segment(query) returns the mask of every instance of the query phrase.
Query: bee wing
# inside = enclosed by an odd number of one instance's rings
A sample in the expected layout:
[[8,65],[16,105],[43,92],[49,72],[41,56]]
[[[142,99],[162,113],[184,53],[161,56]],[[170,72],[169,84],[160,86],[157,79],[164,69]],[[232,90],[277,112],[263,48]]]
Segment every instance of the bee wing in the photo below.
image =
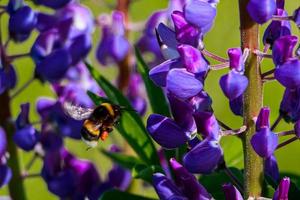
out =
[[88,108],[84,108],[80,106],[73,105],[73,104],[69,102],[65,102],[63,105],[63,108],[66,114],[76,120],[81,120],[86,119],[92,114],[93,110],[94,109]]

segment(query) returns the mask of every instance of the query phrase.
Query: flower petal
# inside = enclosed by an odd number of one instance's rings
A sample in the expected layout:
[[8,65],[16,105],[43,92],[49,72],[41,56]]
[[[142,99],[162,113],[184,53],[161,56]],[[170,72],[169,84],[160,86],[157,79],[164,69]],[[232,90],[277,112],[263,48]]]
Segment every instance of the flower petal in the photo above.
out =
[[264,165],[264,169],[265,173],[274,179],[275,181],[279,181],[280,176],[279,174],[279,170],[276,158],[274,155],[271,155],[271,156],[266,159],[265,158]]
[[176,186],[168,179],[162,174],[160,173],[157,173],[153,174],[153,185],[158,195],[160,200],[186,200],[189,198],[184,197]]
[[291,35],[287,35],[281,37],[275,41],[273,47],[272,51],[273,61],[276,66],[284,64],[287,61],[293,56],[293,50],[298,41],[298,38],[295,36]]
[[229,183],[230,184],[224,184],[222,187],[223,190],[225,194],[225,199],[228,200],[243,200],[243,198],[241,194],[236,188],[236,187]]
[[268,128],[262,128],[252,136],[251,140],[251,144],[256,153],[260,156],[264,158],[267,158],[271,156],[275,150],[278,144],[278,136],[274,133]]
[[12,170],[6,165],[0,165],[0,188],[9,183],[10,180],[12,176]]
[[171,149],[176,148],[186,143],[188,139],[183,129],[178,126],[173,120],[164,116],[157,114],[151,114],[148,119],[147,122],[147,129],[153,139],[164,148]]
[[266,22],[270,19],[271,19],[276,10],[276,2],[273,0],[263,0],[265,1],[257,0],[250,0],[247,5],[247,10],[252,19],[256,22],[260,24],[262,24]]
[[196,112],[193,114],[197,127],[197,132],[202,134],[204,138],[209,138],[217,140],[219,139],[219,134],[220,128],[216,119],[213,113],[211,112]]
[[223,151],[220,146],[216,140],[213,140],[205,139],[197,145],[183,157],[183,163],[185,167],[189,172],[194,173],[208,174],[210,173],[215,169],[216,169],[220,161],[222,160],[223,156]]
[[294,89],[298,88],[300,85],[300,61],[297,57],[286,62],[275,69],[274,75],[276,79],[277,80],[285,87],[287,88]]
[[3,128],[0,127],[0,159],[4,156],[6,152],[7,144],[6,134]]
[[17,130],[13,137],[14,141],[18,146],[19,147],[26,151],[29,151],[33,149],[39,140],[39,136],[37,132],[33,126],[29,125],[27,125],[27,126],[19,130]]
[[202,91],[203,85],[199,80],[195,78],[195,75],[189,72],[184,69],[174,69],[170,70],[167,76],[166,86],[167,90],[176,96],[181,99],[187,99],[191,97],[195,96],[200,92]]

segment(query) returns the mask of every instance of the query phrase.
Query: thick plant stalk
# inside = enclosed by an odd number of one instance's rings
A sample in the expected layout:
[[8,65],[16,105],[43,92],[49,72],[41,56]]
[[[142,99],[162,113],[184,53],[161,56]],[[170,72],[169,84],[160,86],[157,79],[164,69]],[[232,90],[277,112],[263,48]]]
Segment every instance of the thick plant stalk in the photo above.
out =
[[21,170],[19,160],[17,147],[13,141],[14,126],[11,120],[10,101],[10,99],[7,91],[0,95],[1,110],[0,108],[0,126],[1,126],[5,129],[7,137],[8,145],[8,151],[9,155],[8,164],[9,166],[12,170],[13,175],[8,185],[10,196],[13,200],[25,200],[26,198],[25,190],[23,181],[21,177]]
[[263,102],[262,85],[261,74],[259,66],[258,57],[252,51],[259,48],[259,25],[252,20],[248,13],[246,9],[247,4],[249,0],[239,0],[240,20],[241,45],[242,49],[249,48],[251,52],[245,64],[245,74],[249,80],[249,84],[247,89],[244,94],[244,123],[248,128],[246,134],[242,137],[243,142],[244,160],[244,199],[248,199],[250,196],[255,198],[261,196],[262,185],[263,181],[263,159],[258,156],[253,149],[251,145],[250,140],[252,136],[255,132],[255,123],[253,119],[254,117],[258,116],[261,107]]
[[[131,56],[131,49],[127,54],[123,60],[118,63],[119,70],[118,87],[123,93],[125,92],[128,86],[130,77],[131,69],[131,62],[130,64]],[[129,37],[128,24],[128,15],[130,3],[130,0],[118,0],[116,9],[122,12],[123,12],[124,16],[125,26],[126,31],[125,34],[127,38]]]

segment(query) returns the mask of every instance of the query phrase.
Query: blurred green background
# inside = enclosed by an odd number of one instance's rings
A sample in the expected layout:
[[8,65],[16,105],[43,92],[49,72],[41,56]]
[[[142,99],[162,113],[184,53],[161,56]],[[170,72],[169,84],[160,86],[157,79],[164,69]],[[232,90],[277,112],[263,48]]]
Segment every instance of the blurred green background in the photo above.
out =
[[[239,26],[238,0],[220,0],[217,16],[214,28],[207,35],[204,40],[207,49],[221,56],[226,57],[228,48],[234,47],[238,47],[240,43]],[[209,74],[205,87],[213,100],[213,107],[215,111],[215,115],[224,122],[234,128],[239,128],[242,124],[242,119],[233,115],[230,110],[228,101],[224,96],[218,84],[220,76],[228,71],[225,69],[217,72],[213,71]],[[55,97],[49,86],[38,81],[34,81],[29,87],[13,100],[12,105],[13,116],[16,117],[20,109],[19,104],[26,102],[31,102],[31,121],[39,121],[35,108],[35,102],[39,97],[44,96]],[[86,151],[86,145],[81,141],[75,141],[71,139],[65,139],[65,143],[68,149],[79,157],[88,159],[94,162],[97,166],[101,176],[104,180],[111,163],[107,158],[100,154],[97,148]],[[297,141],[285,148],[280,149],[276,153],[280,170],[284,172],[289,172],[300,175],[300,143]],[[134,22],[140,22],[145,20],[150,16],[153,11],[167,7],[168,0],[133,0],[130,10],[130,20]],[[281,100],[284,88],[276,82],[272,82],[264,84],[264,105],[271,107],[271,123],[277,118],[279,105]],[[229,166],[234,166],[242,169],[243,165],[240,139],[232,137],[222,138],[222,146],[224,147],[225,157]],[[57,198],[47,191],[47,186],[41,178],[30,178],[25,181],[28,199],[32,200],[41,199],[49,200]],[[16,88],[21,87],[33,75],[34,65],[30,58],[19,59],[15,64],[18,75],[18,84]],[[97,28],[94,33],[94,50],[89,54],[89,58],[95,66],[99,66],[99,71],[106,76],[113,79],[117,73],[117,68],[104,68],[99,65],[95,59],[94,52],[101,35]],[[95,17],[104,12],[111,13],[102,0],[82,0],[80,1],[91,9]],[[12,54],[24,53],[28,52],[34,39],[35,39],[38,33],[33,33],[28,41],[21,44],[10,43],[9,48],[9,53]],[[117,143],[121,145],[125,142],[116,131],[108,140],[99,144],[98,148],[106,148],[112,143]],[[298,0],[286,1],[286,10],[290,15],[299,4]],[[20,151],[22,165],[24,166],[32,156],[33,154]],[[7,24],[8,16],[6,15],[1,18],[2,22],[3,37],[7,38]],[[292,125],[283,122],[277,127],[276,131],[292,130]],[[262,65],[263,72],[273,67],[273,63],[265,59]],[[40,171],[41,167],[41,162],[37,161],[31,170],[32,174]],[[138,38],[139,33],[131,33],[130,38],[134,42]],[[293,35],[299,35],[299,32],[295,25],[292,25]],[[0,189],[0,194],[7,194],[7,187]],[[145,194],[145,191],[134,190],[135,193]],[[104,1],[111,5],[115,4],[115,1]],[[0,5],[6,5],[7,1],[0,1]],[[155,196],[150,190],[146,195]],[[261,33],[262,35],[266,25],[261,27]],[[38,7],[38,11],[45,8]]]

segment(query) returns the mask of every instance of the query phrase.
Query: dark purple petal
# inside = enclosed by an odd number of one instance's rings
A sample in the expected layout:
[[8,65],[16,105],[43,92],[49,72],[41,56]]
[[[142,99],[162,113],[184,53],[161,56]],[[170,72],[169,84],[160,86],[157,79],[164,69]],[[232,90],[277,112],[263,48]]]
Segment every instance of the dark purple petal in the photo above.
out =
[[260,112],[257,118],[256,125],[256,129],[257,131],[261,129],[262,128],[269,128],[270,126],[269,117],[270,113],[270,109],[268,107],[264,107],[262,108],[261,108]]
[[280,183],[274,194],[273,199],[274,200],[288,200],[288,196],[290,184],[290,178],[286,177],[284,177],[280,182]]
[[85,58],[91,49],[92,45],[92,42],[90,36],[86,34],[81,34],[83,35],[78,36],[75,38],[74,38],[73,42],[69,48],[69,49],[71,56],[72,61],[71,64],[73,65],[77,64],[80,60]]
[[185,167],[189,172],[194,173],[208,174],[212,172],[215,168],[216,169],[223,156],[223,151],[220,146],[216,140],[210,140],[209,138],[204,140],[194,147],[193,149],[184,155],[183,159],[183,163]]
[[164,44],[168,47],[174,49],[176,49],[178,44],[176,37],[176,36],[175,32],[165,25],[166,24],[160,23],[157,29],[158,33],[163,44]]
[[177,68],[179,67],[181,63],[179,59],[171,59],[173,60],[168,60],[164,62],[157,66],[156,66],[150,70],[149,75],[151,79],[155,84],[159,86],[164,87],[166,86],[166,78],[169,71],[173,68]]
[[300,118],[300,89],[291,90],[287,88],[284,93],[280,106],[280,113],[284,118],[286,121],[291,122],[289,121],[295,122],[299,120]]
[[4,156],[6,152],[7,144],[6,134],[3,128],[0,127],[0,159]]
[[40,141],[44,150],[48,152],[52,152],[57,151],[62,148],[63,144],[63,141],[62,136],[57,133],[49,131],[42,131],[40,138]]
[[196,128],[196,125],[193,116],[193,107],[187,102],[180,100],[171,94],[168,94],[168,98],[174,119],[179,126],[184,130],[191,132],[195,132]]
[[243,200],[243,198],[241,194],[236,188],[236,187],[229,183],[230,184],[224,184],[222,187],[223,190],[225,195],[225,199],[228,200]]
[[181,99],[187,99],[197,95],[198,93],[202,91],[203,87],[203,84],[197,79],[196,79],[195,75],[189,72],[184,69],[172,69],[172,71],[171,69],[167,75],[166,84],[166,86],[167,90],[176,96]]
[[264,170],[267,175],[271,177],[276,181],[279,181],[280,176],[279,174],[279,170],[276,158],[274,155],[271,155],[271,156],[265,159],[264,164]]
[[275,150],[278,144],[278,136],[274,133],[268,128],[262,128],[252,136],[251,140],[251,144],[256,153],[260,156],[264,158],[267,158],[271,156]]
[[300,61],[297,57],[286,62],[275,69],[274,75],[276,79],[277,80],[285,87],[291,89],[295,89],[299,87],[300,85]]
[[242,95],[238,97],[229,101],[231,111],[236,115],[241,116],[243,116],[243,95]]
[[21,111],[18,116],[16,120],[16,125],[17,129],[20,129],[29,124],[29,116],[30,104],[28,103],[23,103],[25,104],[21,104]]
[[72,170],[68,169],[69,170],[64,170],[62,171],[56,176],[50,180],[48,181],[47,182],[46,180],[49,191],[62,198],[66,198],[72,195],[76,192],[76,181],[74,172]]
[[160,199],[161,200],[186,200],[189,199],[183,196],[183,195],[175,185],[161,173],[156,173],[154,174],[153,175],[153,185]]
[[176,124],[176,122],[171,119],[158,114],[151,114],[148,119],[147,122],[147,129],[153,139],[164,148],[171,149],[176,148],[184,144],[188,141],[188,138],[183,129]]
[[1,189],[4,185],[8,184],[12,176],[12,170],[6,165],[0,165],[0,187]]
[[212,197],[207,191],[198,181],[195,176],[190,173],[179,163],[173,158],[170,159],[170,164],[174,172],[175,176],[176,184],[181,190],[184,194],[184,195],[188,197],[189,200],[207,200],[212,199]]
[[14,40],[18,42],[21,42],[27,39],[34,28],[37,22],[36,14],[35,13],[31,8],[27,6],[22,6],[24,7],[19,8],[16,12],[11,15],[9,21],[9,31],[10,37]]
[[17,130],[13,137],[14,141],[17,145],[17,146],[26,151],[30,151],[33,150],[33,149],[39,140],[39,136],[37,132],[33,126],[29,125],[28,125],[23,128],[18,130]]
[[55,104],[56,102],[55,100],[51,98],[42,97],[37,100],[37,102],[36,107],[37,111],[42,118],[46,118],[48,116],[49,112]]
[[197,132],[202,134],[204,138],[212,138],[218,141],[220,128],[216,119],[213,113],[211,112],[196,112],[193,114],[197,127]]
[[291,35],[287,35],[281,37],[275,41],[272,51],[273,61],[276,66],[284,64],[287,61],[293,56],[293,50],[296,44],[297,44],[298,38],[295,36]]
[[[291,27],[290,22],[286,20],[281,20],[283,21],[273,21],[269,24],[264,33],[263,37],[263,41],[264,45],[269,44],[271,45],[271,49],[276,40],[281,37],[287,35],[291,35]],[[288,16],[287,12],[285,10],[281,9],[277,9],[276,14],[279,16]]]
[[296,24],[298,27],[299,29],[300,25],[300,7],[299,7],[294,11],[293,16],[293,20]]
[[260,24],[262,24],[266,22],[271,19],[276,10],[276,2],[273,0],[262,0],[264,1],[258,0],[250,0],[247,5],[247,10],[252,19],[256,22]]
[[37,22],[36,27],[40,32],[44,32],[56,26],[58,22],[58,20],[56,16],[54,15],[47,14],[45,13],[41,13],[41,12],[36,14],[37,16]]
[[73,0],[35,0],[35,3],[43,5],[49,7],[53,9],[58,9],[63,7],[67,4]]
[[233,69],[237,71],[238,72],[242,72],[244,71],[243,54],[241,48],[232,48],[227,51],[229,57],[229,61],[230,69]]
[[0,94],[2,94],[5,90],[9,89],[13,89],[16,85],[17,78],[15,70],[13,66],[11,65],[8,66],[0,69]]
[[22,0],[9,0],[8,4],[7,5],[6,10],[10,15],[14,13],[20,8],[24,6],[24,1]]
[[119,166],[114,166],[109,172],[108,174],[108,178],[111,185],[123,191],[124,191],[128,188],[130,184],[132,179],[131,174],[131,172]]
[[178,11],[174,11],[171,16],[174,24],[176,36],[177,41],[182,44],[188,44],[197,48],[200,37],[200,29],[190,24],[186,21],[182,12]]
[[37,76],[41,78],[42,80],[46,80],[52,82],[56,82],[63,78],[67,71],[69,67],[71,62],[71,58],[69,52],[65,49],[61,49],[54,51],[43,60],[36,66],[36,72]]
[[189,73],[190,72],[196,74],[206,73],[208,69],[208,64],[206,60],[204,58],[199,50],[189,45],[179,45],[177,49],[180,55],[183,64]]
[[214,21],[216,14],[216,8],[212,6],[212,5],[205,1],[193,0],[187,2],[184,8],[184,15],[187,21],[192,24],[198,27],[203,31],[204,28],[207,29],[206,25],[212,25],[213,20]]
[[242,95],[246,89],[248,85],[248,80],[246,76],[242,75],[234,70],[232,70],[227,74],[222,76],[219,82],[220,85],[223,92],[225,96],[231,100],[235,99]]
[[190,99],[189,100],[190,104],[193,106],[194,112],[211,112],[212,110],[212,106],[211,108],[212,102],[212,100],[208,94],[203,90],[199,94],[195,96]]

